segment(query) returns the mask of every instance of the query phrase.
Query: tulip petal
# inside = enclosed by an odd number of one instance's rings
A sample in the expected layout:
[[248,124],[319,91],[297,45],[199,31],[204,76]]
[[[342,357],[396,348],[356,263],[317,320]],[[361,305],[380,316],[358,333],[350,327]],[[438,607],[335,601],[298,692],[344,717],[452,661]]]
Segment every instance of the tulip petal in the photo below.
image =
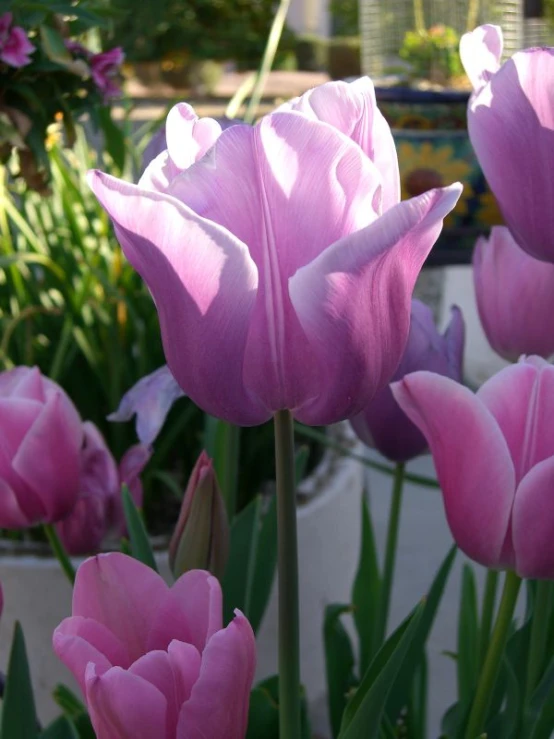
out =
[[533,467],[522,480],[516,492],[512,517],[512,534],[516,560],[515,565],[516,572],[523,578],[554,579],[554,498],[552,494],[554,487],[554,457],[550,457]]
[[61,519],[70,512],[76,501],[79,490],[80,470],[80,453],[83,434],[81,422],[75,409],[59,391],[52,394],[42,408],[39,415],[22,442],[12,462],[13,468],[21,478],[41,500],[45,508],[44,522],[54,522]]
[[125,646],[128,651],[130,660],[135,661],[145,652],[149,634],[156,617],[158,609],[168,590],[167,586],[159,575],[147,566],[138,561],[119,553],[115,552],[107,554],[100,554],[85,561],[79,568],[73,594],[73,616],[81,616],[98,621],[114,634]]
[[332,127],[296,114],[284,112],[266,116],[254,127],[239,124],[224,131],[208,155],[180,175],[171,186],[170,193],[189,206],[193,211],[225,227],[247,245],[260,274],[260,285],[267,281],[267,292],[271,295],[269,282],[277,283],[291,276],[300,267],[310,262],[329,245],[349,233],[368,225],[380,210],[381,196],[381,177],[373,162],[349,139]]
[[128,667],[131,663],[128,652],[124,645],[106,626],[92,619],[78,616],[73,616],[63,620],[61,624],[55,629],[53,637],[53,649],[57,656],[73,674],[85,695],[86,690],[85,679],[86,668],[89,663],[94,663],[97,674],[101,674],[114,666]]
[[506,62],[483,89],[471,99],[468,114],[468,130],[470,139],[486,178],[499,204],[506,223],[520,247],[538,259],[554,262],[554,249],[552,238],[554,231],[554,182],[552,176],[554,164],[554,49],[542,48],[519,52]]
[[242,359],[258,281],[257,270],[249,255],[247,247],[225,229],[198,216],[173,198],[158,193],[142,191],[136,187],[97,172],[90,175],[91,187],[114,221],[117,237],[128,259],[146,282],[156,302],[166,357],[172,373],[184,391],[206,412],[242,425],[257,424],[267,420],[270,415],[245,392],[242,377]]
[[548,457],[554,456],[554,428],[552,424],[554,413],[554,367],[545,363],[542,367],[538,367],[532,362],[525,361],[506,368],[488,380],[476,394],[495,418],[507,442],[516,472],[516,482],[521,481],[531,468]]
[[318,366],[323,376],[323,386],[318,388],[314,400],[295,410],[295,416],[304,423],[322,425],[351,417],[363,409],[378,390],[388,383],[400,361],[408,335],[411,297],[416,278],[441,229],[444,216],[454,207],[461,191],[461,185],[453,185],[448,188],[434,190],[395,206],[368,227],[335,243],[310,264],[298,271],[289,281],[289,291],[292,303],[312,348],[318,357]]
[[13,383],[10,395],[13,399],[19,397],[44,403],[46,399],[44,390],[46,385],[45,380],[42,376],[38,367],[18,367],[10,372],[1,374],[9,375],[7,379],[13,381]]
[[168,366],[164,365],[150,374],[143,377],[122,397],[118,409],[107,417],[109,421],[116,422],[129,421],[136,413],[136,429],[139,440],[145,445],[149,445],[154,442],[160,431],[173,404],[184,394],[171,373]]
[[494,418],[481,401],[466,388],[452,380],[430,372],[417,372],[392,385],[393,394],[401,407],[427,438],[433,457],[443,495],[447,519],[454,538],[459,546],[468,556],[486,566],[495,567],[502,565],[501,556],[509,556],[510,552],[502,552],[508,532],[511,509],[515,491],[515,474],[507,444]]
[[215,142],[221,133],[221,126],[217,121],[209,117],[199,118],[192,107],[185,103],[178,103],[169,112],[166,123],[166,132],[167,148],[172,161],[182,171],[202,157]]
[[222,628],[222,593],[218,580],[207,572],[200,570],[192,570],[182,575],[166,593],[157,605],[157,612],[148,637],[147,649],[166,649],[173,639],[191,644],[202,654],[206,644],[213,634]]
[[173,642],[170,646],[170,653],[161,650],[151,651],[144,655],[130,667],[129,672],[140,677],[154,685],[165,697],[167,701],[167,716],[166,721],[168,737],[174,738],[179,714],[182,704],[189,699],[193,687],[199,675],[201,664],[201,658],[198,652],[192,645],[179,642]]
[[171,739],[166,727],[167,713],[167,702],[165,697],[151,682],[128,671],[115,666],[100,676],[96,672],[94,664],[90,664],[86,673],[86,691],[87,703],[97,739]]
[[255,670],[256,654],[255,639],[250,624],[238,610],[235,619],[224,629],[213,635],[204,650],[199,678],[193,688],[190,699],[182,706],[175,739],[243,739],[247,729],[249,696]]
[[[17,496],[6,480],[1,478],[5,475],[0,471],[0,527],[10,529],[29,528],[34,520],[35,516],[30,519],[22,509]],[[2,455],[0,450],[0,469],[3,465]],[[27,499],[26,495],[21,497]]]
[[488,340],[493,349],[504,358],[514,361],[523,354],[537,354],[546,358],[554,353],[554,333],[544,321],[544,316],[554,315],[554,264],[548,264],[532,257],[520,248],[507,228],[499,226],[492,228],[489,240],[482,237],[477,240],[473,255],[473,272],[479,317]]
[[375,164],[382,177],[382,210],[386,210],[400,201],[400,178],[395,143],[389,126],[377,106],[374,87],[370,77],[362,77],[350,83],[342,81],[329,82],[312,89],[295,99],[279,107],[278,111],[290,110],[299,112],[308,117],[328,123],[356,142]]
[[478,92],[492,77],[499,70],[503,47],[503,37],[501,27],[490,24],[480,26],[473,31],[463,35],[460,41],[460,57],[466,73],[475,91]]

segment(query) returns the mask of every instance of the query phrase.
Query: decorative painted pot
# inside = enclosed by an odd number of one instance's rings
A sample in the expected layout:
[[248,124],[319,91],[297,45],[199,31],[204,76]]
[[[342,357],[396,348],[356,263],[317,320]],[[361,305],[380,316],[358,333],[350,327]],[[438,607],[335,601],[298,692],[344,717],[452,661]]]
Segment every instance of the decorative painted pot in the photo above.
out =
[[469,93],[457,91],[426,91],[400,88],[377,88],[376,93],[379,106],[392,129],[398,152],[403,198],[413,197],[431,188],[447,185],[455,181],[461,181],[465,188],[457,206],[445,220],[444,229],[429,259],[428,264],[466,263],[470,260],[471,250],[478,236],[489,231],[491,226],[502,223],[502,218],[495,199],[487,184],[472,147],[467,132],[466,113]]

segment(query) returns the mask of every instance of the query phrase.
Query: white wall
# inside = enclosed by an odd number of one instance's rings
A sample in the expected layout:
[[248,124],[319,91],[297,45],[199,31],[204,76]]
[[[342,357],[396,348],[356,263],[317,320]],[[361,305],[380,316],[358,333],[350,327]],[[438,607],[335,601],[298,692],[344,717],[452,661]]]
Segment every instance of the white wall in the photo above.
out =
[[321,36],[328,37],[330,33],[330,25],[329,0],[291,0],[287,18],[287,23],[296,33],[303,34],[313,34]]

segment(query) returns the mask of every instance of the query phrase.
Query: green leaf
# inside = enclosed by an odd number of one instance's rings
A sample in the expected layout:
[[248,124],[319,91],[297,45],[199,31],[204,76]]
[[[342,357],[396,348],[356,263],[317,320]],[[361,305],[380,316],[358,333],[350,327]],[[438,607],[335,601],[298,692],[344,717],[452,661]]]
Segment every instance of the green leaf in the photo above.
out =
[[8,666],[3,703],[0,730],[0,736],[4,739],[36,739],[38,735],[38,725],[30,673],[23,633],[20,625],[17,621],[15,625]]
[[357,683],[354,673],[354,654],[350,639],[341,621],[341,616],[351,610],[350,606],[338,604],[331,604],[326,607],[325,611],[323,631],[328,695],[329,714],[333,737],[337,737],[340,730],[342,718],[347,701],[347,694]]
[[459,618],[458,624],[457,663],[458,697],[463,703],[472,696],[477,683],[479,668],[479,622],[477,602],[477,593],[474,573],[470,565],[464,564],[462,575]]
[[114,122],[111,116],[111,109],[107,106],[101,106],[97,112],[97,121],[104,135],[105,148],[116,166],[122,172],[125,165],[127,151],[125,135],[121,127]]
[[262,496],[255,497],[233,520],[231,525],[229,558],[222,584],[224,599],[224,618],[226,622],[232,620],[235,607],[241,609],[250,622],[254,631],[258,629],[263,616],[272,587],[276,568],[277,554],[277,525],[276,496],[272,495],[265,507]]
[[419,626],[424,609],[422,602],[393,633],[378,652],[363,678],[359,687],[348,703],[344,713],[339,739],[377,739],[382,716],[388,696],[400,671],[403,667],[405,659]]
[[154,571],[158,571],[148,535],[141,515],[135,505],[127,486],[123,484],[122,489],[123,508],[127,527],[129,534],[129,538],[132,556],[136,559],[151,567]]
[[302,445],[296,450],[295,459],[295,478],[297,486],[304,478],[306,473],[310,450],[308,445]]
[[361,506],[361,524],[362,528],[360,557],[352,591],[353,616],[359,640],[360,662],[360,675],[365,674],[375,651],[374,638],[374,630],[379,604],[380,590],[381,586],[376,545],[370,513],[365,494],[363,495]]
[[39,739],[80,739],[77,729],[72,721],[65,716],[61,716],[55,720],[40,734]]
[[[279,677],[275,675],[259,683],[251,693],[250,698],[249,718],[246,739],[279,739]],[[301,703],[301,739],[311,739],[311,734],[305,694],[302,686]]]
[[530,739],[550,739],[554,730],[554,656],[550,662],[539,684],[532,695],[528,708],[525,715],[526,736]]
[[394,724],[403,708],[407,705],[414,675],[423,658],[425,646],[433,625],[452,566],[458,549],[453,546],[442,563],[432,583],[427,596],[423,601],[422,614],[419,621],[417,633],[409,648],[401,671],[398,675],[393,688],[387,702],[386,712],[392,723]]
[[62,710],[64,714],[70,718],[74,718],[86,712],[87,710],[85,706],[79,698],[66,686],[62,684],[57,684],[53,692],[53,699]]
[[54,28],[44,23],[40,28],[40,34],[43,48],[48,58],[52,61],[62,64],[70,63],[72,59],[71,55],[65,45],[64,40],[60,33]]
[[408,706],[406,721],[408,732],[410,739],[426,739],[427,735],[427,699],[428,671],[427,658],[424,651],[421,661],[414,672]]

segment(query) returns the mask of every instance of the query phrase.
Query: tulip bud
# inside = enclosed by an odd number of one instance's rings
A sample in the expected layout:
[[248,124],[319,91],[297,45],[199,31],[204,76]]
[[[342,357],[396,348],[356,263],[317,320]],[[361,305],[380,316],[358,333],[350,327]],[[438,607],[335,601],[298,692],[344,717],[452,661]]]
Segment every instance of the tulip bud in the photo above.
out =
[[225,506],[212,463],[204,450],[197,461],[190,477],[175,530],[169,546],[169,562],[171,570],[176,578],[188,570],[197,569],[206,569],[220,579],[223,576],[227,561],[229,546],[229,527]]

